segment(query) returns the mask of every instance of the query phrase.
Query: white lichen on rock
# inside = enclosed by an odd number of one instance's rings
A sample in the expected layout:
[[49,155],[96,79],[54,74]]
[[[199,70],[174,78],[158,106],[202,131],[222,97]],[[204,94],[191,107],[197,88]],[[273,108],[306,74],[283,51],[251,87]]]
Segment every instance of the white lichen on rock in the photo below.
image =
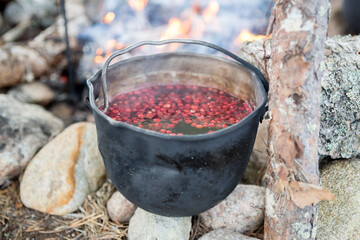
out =
[[332,158],[350,158],[360,154],[360,56],[359,52],[360,46],[360,36],[351,37],[350,35],[343,37],[337,37],[327,40],[325,48],[331,53],[326,58],[324,62],[324,76],[322,80],[321,118],[319,153],[322,157],[330,156]]

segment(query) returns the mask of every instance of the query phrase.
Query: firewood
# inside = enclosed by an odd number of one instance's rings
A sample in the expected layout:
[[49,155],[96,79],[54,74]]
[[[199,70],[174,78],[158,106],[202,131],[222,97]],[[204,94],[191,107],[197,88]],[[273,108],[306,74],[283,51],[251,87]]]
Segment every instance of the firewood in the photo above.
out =
[[28,27],[29,29],[30,25],[31,27],[32,17],[25,19],[18,24],[14,27],[3,34],[0,39],[0,43],[6,42],[10,42],[15,41],[20,37],[21,37]]
[[319,187],[319,165],[317,146],[319,137],[321,84],[322,70],[320,64],[324,57],[324,46],[328,24],[329,0],[318,0],[301,1],[291,0],[289,1],[276,1],[272,11],[273,21],[273,29],[271,43],[272,52],[270,58],[272,62],[272,72],[270,76],[269,109],[270,122],[269,127],[269,154],[267,166],[266,180],[267,184],[266,195],[265,231],[264,239],[315,239],[316,227],[317,203],[321,200],[329,200],[335,197],[330,192]]
[[[63,52],[66,48],[64,37],[64,26],[62,17],[60,15],[54,24],[43,31],[35,38],[31,41],[23,43],[16,43],[10,42],[0,47],[0,88],[12,86],[17,84],[20,82],[28,82],[32,81],[40,76],[45,75],[50,72],[50,69],[64,58]],[[89,24],[89,21],[85,13],[85,8],[82,0],[77,0],[75,1],[66,1],[66,6],[68,18],[69,37],[70,45],[74,49],[77,45],[77,36],[83,27]]]

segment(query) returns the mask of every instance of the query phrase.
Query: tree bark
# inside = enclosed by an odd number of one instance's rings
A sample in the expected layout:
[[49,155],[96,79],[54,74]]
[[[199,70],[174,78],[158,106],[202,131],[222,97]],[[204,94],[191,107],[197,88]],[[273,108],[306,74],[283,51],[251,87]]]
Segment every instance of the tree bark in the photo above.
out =
[[328,191],[322,190],[319,185],[318,154],[317,150],[320,119],[320,101],[322,72],[319,67],[324,55],[324,44],[326,36],[329,12],[329,0],[309,0],[305,1],[295,0],[282,1],[280,0],[275,3],[272,14],[274,20],[271,44],[272,73],[270,77],[269,107],[270,113],[269,138],[269,156],[267,169],[266,211],[265,222],[265,239],[315,239],[316,231],[316,222],[317,208],[316,203],[322,199],[328,199],[330,195]]
[[[35,38],[31,41],[23,43],[7,43],[0,47],[0,88],[12,86],[17,84],[20,82],[30,82],[40,76],[47,74],[53,66],[59,64],[64,57],[63,52],[65,51],[66,47],[64,39],[64,25],[62,16],[59,16],[54,24],[43,31]],[[83,0],[73,0],[71,1],[66,1],[66,7],[68,19],[69,38],[70,44],[73,47],[77,46],[77,36],[83,27],[90,23],[86,15]]]

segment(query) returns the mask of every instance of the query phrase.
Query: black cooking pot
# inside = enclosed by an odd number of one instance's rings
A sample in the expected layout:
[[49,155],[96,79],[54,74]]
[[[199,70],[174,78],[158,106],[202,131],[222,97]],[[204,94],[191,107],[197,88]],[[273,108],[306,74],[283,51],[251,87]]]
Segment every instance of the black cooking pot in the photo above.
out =
[[[191,216],[204,211],[214,206],[227,197],[237,185],[245,170],[252,150],[258,126],[266,110],[268,84],[258,69],[235,55],[215,45],[203,41],[187,40],[168,40],[157,42],[142,42],[112,54],[105,63],[103,69],[87,80],[89,91],[89,105],[93,112],[97,129],[98,145],[103,158],[108,176],[117,189],[130,201],[147,211],[166,216]],[[204,134],[173,136],[141,128],[122,122],[115,121],[106,115],[98,107],[104,105],[106,111],[109,101],[120,93],[135,89],[144,84],[182,83],[217,88],[246,99],[254,106],[255,110],[240,122],[226,128],[210,134]],[[224,54],[232,60],[211,55],[182,52],[165,53],[131,58],[108,66],[111,60],[142,45],[160,45],[177,43],[206,46]]]
[[343,9],[344,17],[350,29],[353,33],[358,34],[360,33],[360,1],[358,0],[344,0],[343,5]]

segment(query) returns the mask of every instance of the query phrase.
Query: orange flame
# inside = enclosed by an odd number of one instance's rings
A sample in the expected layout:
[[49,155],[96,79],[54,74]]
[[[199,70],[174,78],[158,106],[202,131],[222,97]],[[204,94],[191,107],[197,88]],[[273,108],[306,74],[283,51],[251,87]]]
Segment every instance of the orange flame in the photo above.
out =
[[113,12],[108,12],[103,18],[103,22],[107,24],[109,24],[113,21],[115,17],[115,13]]
[[202,14],[203,17],[205,22],[208,23],[212,22],[215,19],[220,7],[218,2],[213,0],[209,4],[204,10]]
[[95,52],[96,54],[96,55],[93,60],[96,64],[101,64],[116,50],[120,50],[127,46],[126,45],[120,42],[118,42],[114,39],[107,41],[104,47],[104,49],[102,48],[97,48]]
[[168,25],[166,29],[161,36],[161,40],[172,38],[187,38],[190,30],[191,24],[191,19],[188,19],[183,22],[180,19],[176,18],[171,18],[168,23]]
[[128,3],[131,8],[136,11],[139,12],[144,10],[148,2],[148,0],[129,0]]
[[122,43],[117,42],[115,47],[117,50],[121,50],[121,49],[125,48],[125,45]]
[[97,48],[96,51],[96,55],[101,55],[103,53],[103,49],[101,48]]
[[100,64],[104,61],[104,57],[99,55],[98,55],[94,57],[94,61],[96,64]]
[[256,35],[250,32],[249,30],[245,29],[241,31],[239,35],[235,38],[233,42],[237,45],[239,45],[245,42],[257,41],[258,40],[266,38],[270,38],[271,36],[272,35],[267,36],[263,35]]
[[118,42],[114,39],[107,41],[105,47],[107,51],[107,52],[111,51],[116,48],[117,43]]

